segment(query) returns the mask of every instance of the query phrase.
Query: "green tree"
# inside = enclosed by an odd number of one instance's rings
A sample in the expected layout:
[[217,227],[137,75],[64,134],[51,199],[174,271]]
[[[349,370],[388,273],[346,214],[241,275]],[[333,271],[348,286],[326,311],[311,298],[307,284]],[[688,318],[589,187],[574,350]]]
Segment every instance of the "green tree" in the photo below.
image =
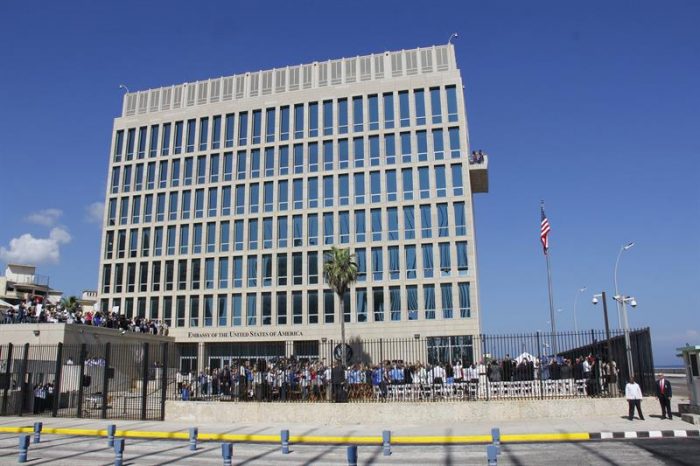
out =
[[64,308],[72,311],[76,311],[79,308],[78,299],[76,296],[71,296],[69,297],[63,297],[61,300],[61,304]]
[[358,267],[355,261],[355,255],[351,253],[349,249],[343,249],[334,246],[325,256],[323,272],[326,279],[329,285],[338,296],[340,300],[341,347],[342,366],[346,365],[345,321],[344,316],[344,304],[345,294],[351,286],[357,279]]

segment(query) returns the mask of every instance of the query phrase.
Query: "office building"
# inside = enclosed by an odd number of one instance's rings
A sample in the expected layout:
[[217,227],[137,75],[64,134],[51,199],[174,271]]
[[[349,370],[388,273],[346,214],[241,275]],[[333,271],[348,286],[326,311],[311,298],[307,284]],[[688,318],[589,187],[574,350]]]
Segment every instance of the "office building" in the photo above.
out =
[[[472,196],[488,190],[487,159],[470,157],[463,87],[452,44],[438,46],[332,60],[207,80],[125,94],[121,116],[115,119],[110,155],[98,291],[101,309],[166,321],[176,342],[203,365],[216,366],[229,359],[230,348],[256,356],[314,356],[321,341],[340,339],[339,317],[344,314],[348,338],[430,338],[430,345],[471,352],[471,336],[480,333],[475,235]],[[323,257],[330,246],[347,247],[355,253],[360,273],[340,313],[338,300],[323,281]]]

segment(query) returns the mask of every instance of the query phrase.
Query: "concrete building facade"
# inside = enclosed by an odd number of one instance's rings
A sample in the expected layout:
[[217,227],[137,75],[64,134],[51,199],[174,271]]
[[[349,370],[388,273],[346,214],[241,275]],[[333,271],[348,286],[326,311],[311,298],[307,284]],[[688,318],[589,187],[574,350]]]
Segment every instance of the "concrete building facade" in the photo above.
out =
[[[203,365],[218,365],[208,359],[226,355],[226,345],[256,345],[256,356],[313,355],[321,341],[340,339],[339,320],[344,315],[348,338],[417,337],[471,351],[471,337],[481,332],[472,194],[488,191],[487,158],[471,158],[462,82],[452,45],[445,45],[318,62],[125,94],[121,116],[115,119],[110,155],[98,289],[101,309],[165,321],[177,343],[193,349]],[[356,256],[360,275],[345,299],[345,310],[323,280],[323,257],[332,246],[351,248]]]

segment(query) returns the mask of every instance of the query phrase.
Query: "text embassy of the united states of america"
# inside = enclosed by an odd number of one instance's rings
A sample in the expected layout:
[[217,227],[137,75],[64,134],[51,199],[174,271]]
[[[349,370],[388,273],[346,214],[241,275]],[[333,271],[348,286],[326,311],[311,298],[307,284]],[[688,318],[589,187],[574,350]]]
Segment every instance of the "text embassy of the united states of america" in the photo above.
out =
[[234,331],[226,331],[224,332],[188,332],[187,337],[190,338],[235,337],[243,338],[256,337],[290,337],[303,336],[303,331],[246,331],[242,332]]

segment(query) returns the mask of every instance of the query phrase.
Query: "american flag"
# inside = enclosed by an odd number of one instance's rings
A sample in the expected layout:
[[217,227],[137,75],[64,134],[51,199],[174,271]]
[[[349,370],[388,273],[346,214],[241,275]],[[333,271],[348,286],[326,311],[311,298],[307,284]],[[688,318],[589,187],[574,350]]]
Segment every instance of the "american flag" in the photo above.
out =
[[544,253],[546,256],[548,249],[549,245],[548,240],[548,236],[551,228],[545,213],[543,205],[541,207],[541,228],[540,237],[543,248]]

